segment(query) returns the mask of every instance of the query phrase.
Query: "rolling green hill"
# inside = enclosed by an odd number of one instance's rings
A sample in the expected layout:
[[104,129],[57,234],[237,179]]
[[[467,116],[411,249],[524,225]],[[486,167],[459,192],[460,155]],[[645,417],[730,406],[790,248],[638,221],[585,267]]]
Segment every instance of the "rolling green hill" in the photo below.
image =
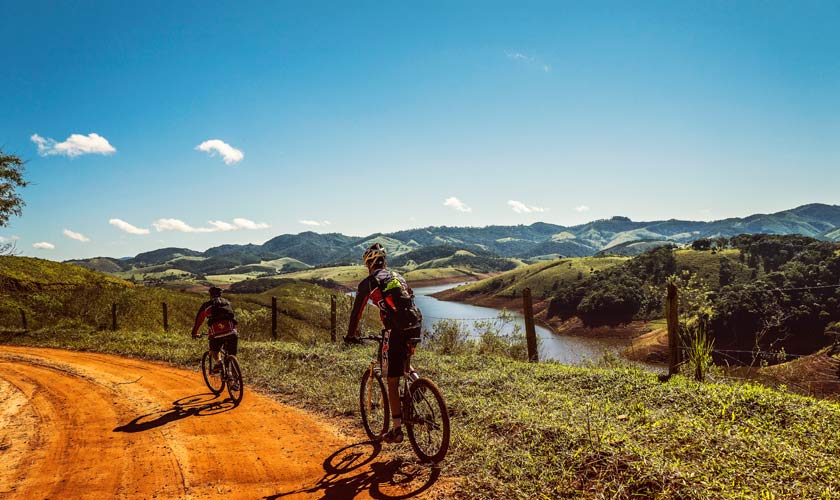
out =
[[[112,276],[71,265],[33,258],[0,256],[0,329],[19,329],[21,325],[21,309],[26,314],[29,329],[63,329],[106,330],[111,328],[111,306],[116,303],[118,328],[151,331],[163,331],[162,303],[167,303],[170,331],[186,334],[190,331],[198,308],[208,297],[205,293],[191,293],[138,285]],[[329,329],[330,294],[344,298],[344,292],[324,288],[312,283],[294,280],[288,280],[264,294],[229,295],[234,306],[242,335],[250,339],[264,339],[270,336],[270,295],[278,296],[278,324],[281,335],[285,332],[288,337],[304,340],[315,335],[323,337]]]
[[[470,251],[474,256],[539,260],[561,257],[584,257],[602,253],[631,256],[661,244],[685,244],[701,238],[730,237],[741,234],[796,234],[833,240],[840,240],[840,206],[812,204],[772,214],[758,214],[743,218],[733,218],[711,222],[674,220],[641,222],[618,216],[569,227],[540,222],[529,225],[473,227],[428,227],[362,237],[348,236],[336,233],[322,234],[310,232],[277,236],[260,245],[224,245],[199,252],[182,248],[166,248],[140,254],[133,258],[120,260],[100,257],[70,263],[106,272],[132,273],[142,280],[144,274],[176,269],[192,274],[195,281],[212,274],[220,282],[231,282],[243,275],[249,277],[300,270],[301,266],[356,265],[364,249],[376,240],[387,248],[391,259],[404,257],[395,265],[408,265],[409,260],[413,261],[412,270],[429,261],[452,255],[434,255],[445,246]],[[466,266],[473,272],[488,271],[487,263],[462,261],[454,264]],[[277,268],[266,263],[285,258],[301,263]],[[415,252],[432,248],[426,256]]]

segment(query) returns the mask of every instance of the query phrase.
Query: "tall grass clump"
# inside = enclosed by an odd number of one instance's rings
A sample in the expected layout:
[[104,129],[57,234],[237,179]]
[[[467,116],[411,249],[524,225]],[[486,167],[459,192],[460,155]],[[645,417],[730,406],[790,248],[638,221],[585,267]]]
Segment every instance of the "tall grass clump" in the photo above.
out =
[[440,320],[434,323],[431,329],[424,332],[424,339],[423,348],[443,355],[475,354],[504,357],[519,360],[527,360],[527,341],[520,325],[514,323],[515,318],[513,314],[505,310],[501,310],[496,318],[488,320],[477,320],[472,322],[447,319]]

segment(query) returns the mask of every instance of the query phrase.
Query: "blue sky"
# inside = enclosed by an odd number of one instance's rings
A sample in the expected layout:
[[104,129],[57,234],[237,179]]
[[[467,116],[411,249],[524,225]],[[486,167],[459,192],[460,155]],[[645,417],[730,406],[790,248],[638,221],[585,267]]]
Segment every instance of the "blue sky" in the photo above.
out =
[[[811,202],[836,203],[840,171],[840,3],[824,2],[319,2],[68,2],[2,1],[0,60],[5,70],[0,83],[0,146],[29,161],[25,214],[0,231],[0,238],[16,238],[23,254],[60,260],[98,255],[125,256],[168,245],[202,249],[224,243],[262,242],[275,235],[309,230],[360,235],[428,225],[526,224],[539,220],[567,225],[619,214],[641,221],[668,218],[713,219],[776,211]],[[207,140],[233,149],[230,159],[195,149]],[[117,218],[148,234],[130,234]],[[33,248],[47,242],[56,248]]]

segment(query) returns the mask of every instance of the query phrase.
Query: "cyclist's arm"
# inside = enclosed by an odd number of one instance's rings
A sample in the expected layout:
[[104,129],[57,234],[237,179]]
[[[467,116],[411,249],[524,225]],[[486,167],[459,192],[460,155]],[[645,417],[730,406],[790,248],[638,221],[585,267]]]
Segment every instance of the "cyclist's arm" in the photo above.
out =
[[192,336],[196,336],[199,330],[207,317],[210,313],[211,308],[204,304],[199,310],[195,319],[194,326],[192,332]]
[[350,316],[347,333],[347,337],[355,337],[357,332],[358,326],[361,320],[362,314],[372,291],[372,286],[368,277],[359,284]]

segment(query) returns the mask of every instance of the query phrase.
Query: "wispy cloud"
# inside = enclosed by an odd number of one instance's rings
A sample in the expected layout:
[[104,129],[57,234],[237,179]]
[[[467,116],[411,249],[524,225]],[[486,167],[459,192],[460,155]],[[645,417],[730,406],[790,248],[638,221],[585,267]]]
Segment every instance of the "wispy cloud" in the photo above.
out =
[[116,149],[103,137],[95,133],[91,133],[87,135],[77,134],[72,134],[64,142],[58,142],[50,138],[45,138],[37,134],[33,134],[30,138],[37,146],[39,155],[43,156],[58,155],[73,157],[89,154],[95,154],[108,155],[116,152]]
[[141,235],[147,235],[150,233],[149,229],[139,228],[123,220],[117,218],[113,218],[109,220],[109,224],[110,224],[125,232],[130,234]]
[[252,230],[265,229],[271,226],[264,223],[259,223],[243,218],[235,218],[232,223],[224,221],[216,220],[208,221],[209,227],[194,227],[179,219],[169,218],[162,218],[154,222],[153,225],[158,232],[169,231],[175,231],[187,233],[206,233],[221,232],[243,230]]
[[197,150],[207,152],[213,157],[217,153],[221,155],[224,162],[228,165],[232,165],[239,162],[244,158],[244,154],[241,150],[237,149],[222,141],[217,139],[210,140],[206,140],[194,148]]
[[535,67],[547,73],[551,71],[551,66],[538,58],[518,51],[505,51],[506,57],[511,60],[516,61],[529,66]]
[[241,218],[234,218],[233,222],[236,227],[240,229],[257,230],[262,229],[266,229],[270,227],[270,225],[266,223],[257,223],[253,221],[247,219]]
[[84,242],[88,242],[91,240],[84,235],[73,231],[68,229],[64,229],[63,234],[69,238],[79,241]]
[[514,212],[522,214],[540,212],[545,212],[545,209],[540,207],[527,205],[519,201],[513,200],[509,200],[507,203],[511,208]]
[[575,211],[579,213],[582,213],[590,211],[590,207],[586,205],[579,205],[574,208]]
[[20,239],[18,235],[13,235],[9,237],[0,236],[0,243],[5,243],[18,240]]
[[309,226],[316,226],[314,227],[331,225],[331,222],[327,220],[320,221],[316,220],[299,220],[298,222],[301,224]]
[[37,242],[39,243],[34,243],[32,246],[37,249],[51,250],[55,249],[55,245],[51,243],[47,242]]
[[472,212],[472,208],[468,206],[455,196],[447,198],[444,202],[443,205],[454,209],[461,212],[468,212],[466,213]]

